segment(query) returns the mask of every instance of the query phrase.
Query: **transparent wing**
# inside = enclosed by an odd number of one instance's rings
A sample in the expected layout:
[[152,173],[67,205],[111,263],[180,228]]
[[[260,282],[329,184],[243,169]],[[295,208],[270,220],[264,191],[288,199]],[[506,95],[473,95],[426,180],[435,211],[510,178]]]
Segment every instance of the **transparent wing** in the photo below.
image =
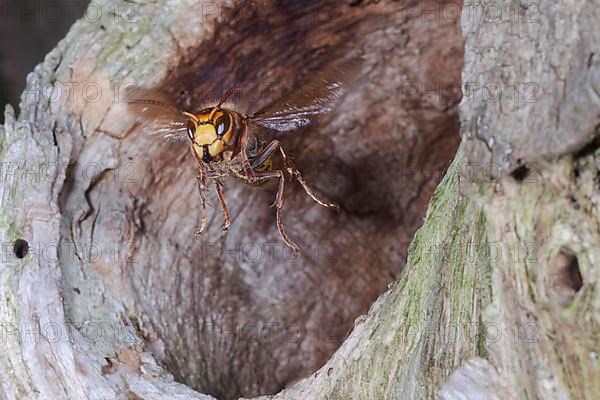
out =
[[348,88],[348,84],[358,73],[360,65],[360,59],[352,59],[352,60],[320,73],[316,77],[297,88],[275,104],[267,107],[256,113],[251,118],[256,124],[267,128],[279,131],[289,131],[310,124],[317,115],[332,111],[341,98],[346,92]]
[[145,131],[150,134],[162,136],[164,138],[169,142],[178,143],[187,143],[187,122],[177,121],[170,121],[165,125],[157,125],[149,126]]
[[128,106],[136,114],[136,120],[142,127],[142,131],[146,134],[159,136],[170,142],[183,143],[187,141],[187,118],[175,107],[167,103],[153,99],[143,98],[145,99],[133,99],[128,101]]

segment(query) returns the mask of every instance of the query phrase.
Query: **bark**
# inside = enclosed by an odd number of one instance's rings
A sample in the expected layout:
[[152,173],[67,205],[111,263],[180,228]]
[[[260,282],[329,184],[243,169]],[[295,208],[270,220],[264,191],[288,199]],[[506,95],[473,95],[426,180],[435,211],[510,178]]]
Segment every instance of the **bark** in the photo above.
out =
[[[158,2],[112,9],[107,1],[95,3],[105,11],[97,22],[79,21],[29,77],[18,118],[9,107],[0,134],[2,165],[12,169],[2,180],[0,237],[4,245],[0,282],[3,335],[0,368],[3,398],[232,398],[274,394],[277,399],[348,398],[591,398],[598,386],[598,294],[595,290],[598,229],[598,155],[593,139],[598,132],[597,37],[586,33],[599,9],[583,1],[560,2],[536,11],[540,23],[532,23],[525,5],[501,4],[504,15],[525,17],[507,21],[486,20],[481,3],[468,4],[474,14],[461,14],[465,46],[462,82],[515,84],[533,82],[544,95],[537,102],[491,101],[481,93],[466,90],[459,110],[463,142],[458,151],[457,89],[463,64],[463,43],[452,3],[359,2],[243,4],[241,3]],[[283,140],[310,183],[343,207],[339,217],[314,205],[298,188],[288,184],[284,207],[288,231],[304,251],[294,259],[278,240],[272,208],[274,187],[255,189],[228,181],[226,195],[235,217],[231,231],[221,235],[219,209],[212,210],[209,231],[199,241],[192,238],[199,216],[193,164],[186,151],[145,133],[123,103],[129,84],[159,89],[184,108],[199,103],[231,86],[242,86],[250,106],[264,107],[316,72],[358,55],[364,59],[362,71],[334,113]],[[432,196],[443,169],[452,158],[453,162]],[[413,237],[406,262],[403,247]]]

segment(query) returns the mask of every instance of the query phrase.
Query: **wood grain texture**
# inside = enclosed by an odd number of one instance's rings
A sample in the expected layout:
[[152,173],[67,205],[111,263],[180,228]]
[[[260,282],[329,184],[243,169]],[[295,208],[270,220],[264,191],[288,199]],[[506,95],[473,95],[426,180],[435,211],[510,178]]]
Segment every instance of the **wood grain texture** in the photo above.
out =
[[598,58],[599,31],[587,29],[599,16],[598,1],[561,1],[550,5],[521,1],[499,2],[475,1],[465,5],[462,21],[466,44],[471,50],[465,57],[463,111],[461,115],[461,133],[468,148],[468,161],[481,167],[490,166],[487,171],[476,177],[478,181],[493,179],[500,174],[507,174],[522,165],[540,160],[554,159],[581,150],[596,136],[600,125],[600,94],[598,87],[600,80],[600,62]]
[[[56,372],[76,380],[52,388],[82,397],[86,390],[74,382],[85,377],[104,396],[150,396],[151,390],[187,393],[170,378],[222,399],[274,393],[320,367],[345,338],[354,321],[400,273],[405,261],[407,244],[422,220],[426,204],[458,144],[456,98],[428,97],[412,89],[430,83],[458,86],[462,47],[456,20],[431,24],[394,2],[350,4],[339,2],[292,4],[283,1],[246,6],[232,2],[203,3],[188,1],[176,5],[142,4],[132,16],[123,8],[115,14],[109,2],[98,2],[105,12],[99,22],[80,21],[29,78],[19,119],[6,125],[9,138],[19,125],[45,156],[27,150],[37,165],[45,161],[56,168],[44,171],[45,184],[19,185],[14,195],[50,199],[49,222],[39,223],[40,233],[24,230],[32,221],[14,223],[18,229],[5,233],[6,243],[23,236],[34,247],[55,243],[56,257],[39,257],[52,265],[54,285],[37,298],[40,308],[52,297],[58,313],[44,316],[62,327],[73,325],[85,345],[74,362],[75,346],[67,342],[58,354],[71,359],[71,369]],[[250,188],[233,181],[227,182],[225,195],[234,214],[234,225],[225,236],[220,232],[220,211],[211,210],[209,232],[199,240],[192,239],[199,215],[193,164],[185,148],[176,147],[144,132],[124,105],[127,82],[147,89],[159,89],[181,107],[196,107],[231,86],[243,87],[239,102],[255,108],[269,105],[317,72],[355,56],[363,57],[362,71],[337,109],[310,127],[281,138],[310,183],[343,207],[340,216],[317,207],[296,187],[288,183],[284,209],[289,232],[304,248],[299,258],[292,257],[277,236],[273,209],[268,207],[274,197],[274,187]],[[18,158],[27,154],[5,139],[3,146]],[[17,298],[30,301],[34,286]],[[44,99],[44,89],[58,96]],[[37,383],[23,382],[25,388],[39,387]],[[27,317],[30,312],[14,306]]]

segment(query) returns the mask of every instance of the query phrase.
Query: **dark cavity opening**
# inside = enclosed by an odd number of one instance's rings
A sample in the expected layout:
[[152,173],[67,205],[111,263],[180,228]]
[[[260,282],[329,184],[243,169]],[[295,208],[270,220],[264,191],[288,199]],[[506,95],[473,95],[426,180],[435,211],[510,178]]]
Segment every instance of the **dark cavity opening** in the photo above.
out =
[[28,254],[29,246],[28,242],[25,240],[21,239],[17,239],[14,243],[13,248],[13,252],[16,257],[20,259],[23,259]]
[[578,259],[573,251],[565,247],[560,249],[553,262],[552,269],[552,286],[556,293],[564,298],[565,301],[570,300],[572,296],[580,290],[583,284],[583,280],[579,265]]
[[[296,182],[286,180],[282,214],[288,235],[302,247],[299,257],[292,257],[277,232],[273,203],[277,187],[276,182],[253,188],[233,179],[224,180],[224,195],[233,217],[228,233],[221,233],[223,217],[213,188],[208,194],[208,228],[198,240],[193,237],[200,218],[195,166],[187,146],[177,147],[137,130],[120,141],[121,158],[140,165],[135,181],[106,179],[95,184],[94,192],[128,193],[128,203],[117,197],[103,199],[101,210],[121,209],[126,218],[119,241],[136,240],[135,263],[120,267],[131,283],[139,309],[138,317],[149,348],[156,348],[157,360],[181,382],[221,400],[275,393],[319,369],[343,342],[356,319],[399,277],[405,263],[408,244],[421,224],[433,192],[455,154],[460,139],[456,97],[446,95],[460,85],[464,48],[458,20],[432,19],[417,15],[407,18],[402,2],[361,2],[351,8],[347,2],[308,2],[258,2],[250,15],[243,2],[222,16],[213,36],[193,48],[182,49],[181,61],[158,87],[172,104],[193,112],[234,86],[242,90],[232,100],[244,103],[244,97],[258,109],[272,105],[302,83],[345,60],[361,57],[364,61],[360,72],[336,108],[309,125],[277,136],[309,184],[323,196],[341,205],[340,215],[313,202]],[[94,229],[112,229],[111,216],[104,210],[105,218],[99,218]],[[255,126],[255,133],[269,138],[272,133]]]
[[523,182],[529,177],[530,177],[532,172],[530,168],[526,165],[524,165],[517,167],[511,174],[511,175],[515,181],[522,183]]

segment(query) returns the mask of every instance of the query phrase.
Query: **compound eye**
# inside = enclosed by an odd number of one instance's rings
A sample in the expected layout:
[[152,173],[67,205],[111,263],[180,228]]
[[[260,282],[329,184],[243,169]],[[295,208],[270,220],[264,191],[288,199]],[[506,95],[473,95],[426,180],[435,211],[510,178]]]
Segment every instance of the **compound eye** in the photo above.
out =
[[194,139],[196,127],[194,123],[192,121],[188,121],[187,128],[187,132],[189,139],[193,141]]
[[229,118],[227,114],[226,114],[221,117],[218,118],[215,123],[217,134],[217,136],[221,137],[227,133],[229,131],[230,127],[230,123]]

